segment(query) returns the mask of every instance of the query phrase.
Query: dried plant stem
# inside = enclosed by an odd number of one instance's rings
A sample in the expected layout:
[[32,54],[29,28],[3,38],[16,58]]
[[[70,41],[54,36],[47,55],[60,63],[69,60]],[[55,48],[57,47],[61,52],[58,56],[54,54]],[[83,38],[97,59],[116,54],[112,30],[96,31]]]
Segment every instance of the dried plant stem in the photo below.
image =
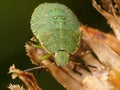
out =
[[[120,18],[116,13],[116,11],[112,4],[112,1],[110,4],[108,12],[102,9],[100,5],[97,5],[97,2],[94,0],[93,1],[93,5],[96,10],[105,17],[110,25],[114,32],[114,34],[115,34],[117,39],[120,40]],[[109,9],[111,12],[112,13],[109,13]],[[109,1],[111,0],[107,0]],[[104,0],[103,2],[105,2]],[[120,2],[119,0],[118,2]]]
[[[78,50],[75,54],[71,55],[70,58],[69,63],[65,66],[60,66],[62,67],[57,66],[54,62],[54,55],[47,59],[42,61],[39,61],[41,57],[47,53],[44,49],[40,48],[36,48],[31,44],[30,43],[25,45],[25,47],[27,54],[30,58],[32,63],[36,65],[41,68],[44,67],[46,71],[47,71],[64,87],[68,90],[120,90],[120,40],[120,0],[114,0],[115,4],[114,6],[111,1],[112,0],[102,0],[100,1],[104,4],[102,6],[98,5],[96,1],[94,0],[93,1],[93,5],[97,11],[103,15],[108,21],[115,34],[115,36],[111,34],[104,33],[99,30],[85,26],[86,25],[81,25],[80,30],[80,32],[83,32],[82,41]],[[37,84],[37,79],[36,81],[34,75],[28,72],[30,70],[26,71],[23,71],[15,68],[14,66],[10,67],[10,73],[12,73],[13,78],[19,77],[25,84],[26,85],[28,90],[41,90],[41,89]],[[18,85],[10,85],[9,89],[13,90],[17,90],[15,88],[22,90],[24,90],[23,88]],[[86,70],[85,65],[84,67],[79,63],[81,62],[74,62],[82,59],[89,70]],[[75,61],[70,61],[72,57],[74,57]],[[87,52],[89,53],[84,53]]]

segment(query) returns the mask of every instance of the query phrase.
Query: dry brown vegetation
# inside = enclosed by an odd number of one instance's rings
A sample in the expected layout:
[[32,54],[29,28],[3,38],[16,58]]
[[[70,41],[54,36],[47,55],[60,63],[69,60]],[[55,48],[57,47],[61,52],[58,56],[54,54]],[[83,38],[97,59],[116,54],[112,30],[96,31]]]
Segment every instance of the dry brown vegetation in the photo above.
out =
[[[64,87],[68,90],[120,90],[120,40],[120,0],[101,0],[101,5],[98,5],[96,1],[94,0],[93,1],[93,5],[95,9],[107,19],[107,23],[109,24],[113,31],[113,33],[105,33],[100,31],[100,30],[89,27],[82,25],[79,30],[80,30],[83,34],[80,46],[78,50],[73,56],[75,59],[82,58],[83,61],[84,59],[85,65],[90,70],[87,70],[80,64],[74,61],[70,60],[68,65],[61,67],[57,66],[54,62],[53,64],[53,58],[50,58],[41,62],[39,62],[39,58],[45,54],[47,53],[42,49],[39,49],[34,47],[30,44],[26,44],[25,46],[27,53],[27,55],[31,58],[31,62],[36,65],[42,67],[40,68],[45,68],[45,70],[52,74],[53,77]],[[9,89],[14,90],[37,90],[41,90],[40,86],[38,86],[34,76],[32,73],[26,72],[15,68],[15,66],[14,65],[10,67],[10,69],[9,73],[12,73],[12,77],[14,80],[17,76],[18,77],[23,81],[26,86],[26,89],[23,88],[22,86],[10,84]]]

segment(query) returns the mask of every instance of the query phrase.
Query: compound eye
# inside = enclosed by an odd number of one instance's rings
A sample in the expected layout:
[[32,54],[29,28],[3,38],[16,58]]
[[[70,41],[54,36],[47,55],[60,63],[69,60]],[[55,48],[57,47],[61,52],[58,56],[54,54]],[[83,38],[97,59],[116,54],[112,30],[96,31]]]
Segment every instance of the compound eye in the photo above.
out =
[[53,19],[57,19],[56,15],[55,17],[54,15]]

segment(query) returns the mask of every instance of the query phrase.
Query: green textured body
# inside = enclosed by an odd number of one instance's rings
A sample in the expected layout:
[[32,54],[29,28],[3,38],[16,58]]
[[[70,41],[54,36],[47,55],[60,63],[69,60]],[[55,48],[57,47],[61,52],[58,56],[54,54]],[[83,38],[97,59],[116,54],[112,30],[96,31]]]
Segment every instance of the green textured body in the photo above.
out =
[[[78,47],[80,38],[80,34],[78,30],[80,26],[80,24],[77,18],[73,12],[68,8],[65,6],[61,4],[55,3],[46,3],[39,5],[34,11],[31,20],[31,28],[33,33],[40,42],[42,47],[49,53],[55,53],[55,60],[57,64],[57,65],[61,66],[67,64],[68,62],[69,57],[68,54],[70,53],[74,53]],[[68,60],[65,60],[66,59]]]

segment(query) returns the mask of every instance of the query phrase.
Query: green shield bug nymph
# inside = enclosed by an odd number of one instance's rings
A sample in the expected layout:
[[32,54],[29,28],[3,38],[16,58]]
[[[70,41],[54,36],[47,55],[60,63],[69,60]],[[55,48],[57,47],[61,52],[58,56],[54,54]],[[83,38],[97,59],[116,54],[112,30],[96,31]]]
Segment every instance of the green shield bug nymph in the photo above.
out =
[[42,47],[50,54],[54,54],[55,56],[55,61],[58,66],[62,66],[67,64],[69,59],[69,54],[73,54],[76,50],[78,48],[80,39],[81,37],[79,31],[80,23],[75,15],[70,9],[65,6],[61,4],[55,3],[43,3],[45,4],[40,4],[34,11],[32,15],[31,22],[31,28],[34,35],[39,41]]

